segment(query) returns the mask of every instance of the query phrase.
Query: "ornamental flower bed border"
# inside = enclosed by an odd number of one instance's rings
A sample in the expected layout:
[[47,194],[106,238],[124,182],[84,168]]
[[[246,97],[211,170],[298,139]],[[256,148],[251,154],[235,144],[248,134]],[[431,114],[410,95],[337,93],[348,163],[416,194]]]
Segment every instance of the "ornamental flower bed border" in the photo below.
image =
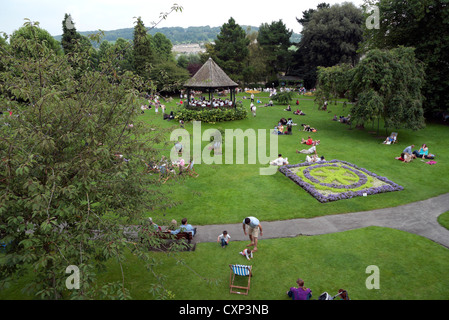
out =
[[[368,195],[403,190],[403,187],[391,181],[385,177],[379,176],[363,168],[342,160],[333,160],[316,163],[309,163],[307,162],[298,164],[281,166],[278,170],[297,184],[313,196],[317,200],[322,203],[361,196],[365,193]],[[291,171],[290,168],[305,167],[311,167],[310,169],[306,169],[303,171],[304,175],[316,183],[320,182],[310,175],[310,170],[321,167],[338,166],[336,163],[343,163],[341,167],[347,169],[356,174],[360,178],[358,182],[350,185],[322,184],[333,188],[344,189],[359,188],[368,181],[364,174],[369,175],[385,183],[386,184],[378,187],[372,187],[356,191],[349,190],[341,193],[335,194],[324,195],[311,184],[305,181],[296,174]]]

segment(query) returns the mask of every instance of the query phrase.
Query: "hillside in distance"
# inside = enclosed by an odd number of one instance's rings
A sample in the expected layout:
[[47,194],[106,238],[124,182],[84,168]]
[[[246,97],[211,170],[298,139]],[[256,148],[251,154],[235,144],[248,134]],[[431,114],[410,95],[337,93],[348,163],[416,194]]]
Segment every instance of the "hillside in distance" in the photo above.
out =
[[[200,26],[202,27],[190,27],[186,28],[178,27],[148,28],[151,35],[153,35],[159,32],[163,34],[171,41],[173,45],[182,44],[204,43],[215,41],[217,36],[220,32],[221,27]],[[126,28],[124,29],[120,29],[109,31],[104,31],[104,36],[101,41],[106,40],[110,42],[115,42],[118,38],[122,38],[126,40],[132,40],[133,36],[134,28]],[[291,39],[293,43],[299,42],[301,38],[300,34],[293,33]],[[242,26],[242,28],[248,32],[254,31],[258,31],[259,27],[247,26]],[[79,33],[85,36],[91,34],[98,33],[98,31],[85,31]],[[62,35],[53,37],[60,42]],[[98,43],[93,43],[94,47],[98,47]]]

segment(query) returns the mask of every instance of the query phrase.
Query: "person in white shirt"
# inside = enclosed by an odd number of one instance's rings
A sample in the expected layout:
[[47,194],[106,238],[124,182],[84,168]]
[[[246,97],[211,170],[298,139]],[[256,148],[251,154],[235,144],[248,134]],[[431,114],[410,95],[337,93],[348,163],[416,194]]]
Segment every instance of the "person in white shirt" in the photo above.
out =
[[223,233],[217,237],[217,243],[220,243],[222,248],[224,248],[229,244],[230,236],[227,232],[228,231],[223,231]]
[[271,165],[275,165],[280,166],[289,164],[288,163],[288,158],[286,158],[284,159],[281,154],[279,154],[277,159],[274,160],[270,162]]
[[[254,217],[246,217],[243,221],[243,230],[245,235],[249,234],[249,238],[251,242],[248,246],[254,246],[253,252],[257,251],[257,245],[259,233],[259,230],[262,237],[263,233],[262,227],[258,219]],[[247,234],[246,226],[248,228],[248,232]]]
[[249,260],[253,258],[253,251],[252,251],[249,249],[245,249],[238,254],[240,254],[244,256]]

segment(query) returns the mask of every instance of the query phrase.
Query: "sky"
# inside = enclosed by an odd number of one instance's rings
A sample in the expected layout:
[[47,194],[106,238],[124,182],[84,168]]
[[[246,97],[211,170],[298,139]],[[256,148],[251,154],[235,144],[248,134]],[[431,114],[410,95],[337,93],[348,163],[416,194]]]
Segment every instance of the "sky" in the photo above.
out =
[[[211,0],[77,0],[0,0],[0,32],[4,32],[9,35],[22,26],[25,18],[39,22],[41,27],[54,36],[62,34],[62,23],[65,13],[70,14],[75,25],[77,31],[96,31],[100,29],[106,31],[134,27],[135,17],[141,17],[144,24],[148,27],[159,21],[162,13],[169,12],[174,4],[182,6],[182,12],[174,12],[156,26],[159,28],[164,27],[175,27],[204,26],[217,27],[221,26],[233,17],[237,24],[242,25],[259,26],[263,23],[270,23],[281,19],[288,29],[296,33],[301,32],[301,27],[296,18],[302,18],[302,12],[311,8],[315,9],[319,3],[325,2],[331,4],[342,3],[346,1],[314,0],[303,1],[299,0],[225,0],[221,1]],[[363,4],[364,0],[347,0],[358,6]]]

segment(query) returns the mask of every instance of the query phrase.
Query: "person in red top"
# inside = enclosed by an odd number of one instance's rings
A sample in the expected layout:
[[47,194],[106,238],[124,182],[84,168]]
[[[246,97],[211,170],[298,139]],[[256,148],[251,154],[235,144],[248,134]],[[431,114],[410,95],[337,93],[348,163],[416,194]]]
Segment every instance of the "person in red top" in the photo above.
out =
[[307,140],[306,141],[303,137],[301,143],[302,144],[311,145],[313,144],[313,140],[309,135]]

